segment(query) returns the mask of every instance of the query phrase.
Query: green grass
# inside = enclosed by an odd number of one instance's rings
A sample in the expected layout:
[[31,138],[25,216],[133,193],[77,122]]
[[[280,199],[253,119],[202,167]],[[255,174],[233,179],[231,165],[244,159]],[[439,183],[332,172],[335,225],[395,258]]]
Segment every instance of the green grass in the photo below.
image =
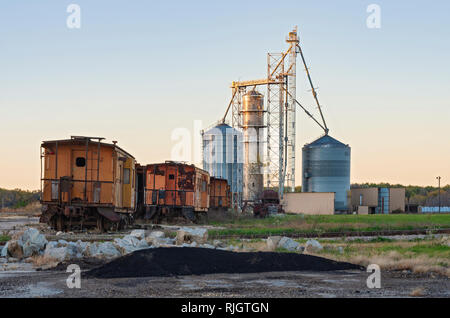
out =
[[251,217],[237,217],[221,221],[211,221],[210,225],[220,226],[226,228],[219,230],[213,230],[209,233],[211,237],[232,236],[236,236],[243,235],[247,236],[305,234],[319,235],[326,232],[369,231],[402,230],[411,230],[424,229],[432,231],[437,229],[446,228],[450,228],[450,214],[435,215],[409,214],[397,215],[287,215],[283,217],[259,219]]
[[[411,240],[407,241],[399,241],[380,238],[367,241],[354,240],[340,243],[321,242],[325,246],[342,246],[344,250],[343,257],[349,257],[357,255],[368,255],[368,256],[389,254],[391,252],[396,252],[405,257],[412,258],[424,255],[430,258],[450,259],[450,248],[436,239],[424,239],[420,241]],[[338,254],[332,249],[325,248],[321,253],[326,254]]]
[[450,247],[436,243],[432,244],[419,244],[409,247],[403,247],[394,245],[386,245],[377,249],[381,252],[386,252],[395,251],[401,254],[409,254],[413,256],[420,255],[426,255],[430,257],[435,257],[450,258]]
[[10,240],[12,238],[6,235],[0,235],[0,242],[6,242]]

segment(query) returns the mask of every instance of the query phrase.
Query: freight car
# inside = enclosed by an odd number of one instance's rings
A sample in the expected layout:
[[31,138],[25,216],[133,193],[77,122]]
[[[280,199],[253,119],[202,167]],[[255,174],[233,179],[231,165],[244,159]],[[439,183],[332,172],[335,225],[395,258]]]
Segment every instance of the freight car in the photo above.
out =
[[139,186],[143,189],[138,191],[138,217],[147,220],[152,220],[157,223],[163,218],[168,218],[182,216],[194,222],[201,215],[206,215],[210,204],[210,176],[207,172],[192,165],[177,162],[167,161],[165,163],[153,164],[138,167],[137,177]]
[[127,223],[132,222],[132,218],[135,211],[135,158],[117,145],[114,141],[112,145],[101,141],[105,138],[94,137],[72,136],[71,139],[48,141],[44,141],[41,146],[41,196],[42,212],[40,221],[48,224],[59,231],[80,230],[97,227],[101,231],[119,228]]
[[231,200],[231,194],[230,187],[226,179],[223,179],[214,177],[210,177],[210,210],[222,210],[226,211],[230,208]]

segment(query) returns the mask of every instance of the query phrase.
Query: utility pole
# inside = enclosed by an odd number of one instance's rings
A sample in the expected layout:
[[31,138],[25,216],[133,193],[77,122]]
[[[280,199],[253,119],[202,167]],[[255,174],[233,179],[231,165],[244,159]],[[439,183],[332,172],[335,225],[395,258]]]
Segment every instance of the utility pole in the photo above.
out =
[[438,194],[439,210],[438,210],[440,214],[441,210],[441,196],[440,185],[441,177],[439,176],[435,178],[438,180]]

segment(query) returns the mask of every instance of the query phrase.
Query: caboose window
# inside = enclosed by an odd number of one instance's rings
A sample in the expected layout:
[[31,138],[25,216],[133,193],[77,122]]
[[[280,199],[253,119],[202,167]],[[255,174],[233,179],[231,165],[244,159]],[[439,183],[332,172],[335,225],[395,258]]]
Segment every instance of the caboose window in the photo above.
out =
[[86,161],[84,157],[80,157],[76,158],[76,166],[79,167],[85,167],[86,163]]
[[172,174],[170,174],[169,177],[170,180],[173,180],[174,179],[174,175]]
[[130,184],[130,169],[128,168],[124,168],[124,178],[123,183],[126,184]]

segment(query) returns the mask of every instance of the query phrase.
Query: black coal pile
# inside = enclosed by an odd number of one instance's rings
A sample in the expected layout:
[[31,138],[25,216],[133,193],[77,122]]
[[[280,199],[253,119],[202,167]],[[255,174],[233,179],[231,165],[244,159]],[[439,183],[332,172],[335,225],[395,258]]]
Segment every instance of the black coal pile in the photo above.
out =
[[239,253],[205,248],[155,248],[137,251],[114,260],[104,265],[84,273],[84,277],[103,278],[112,278],[135,277],[191,275],[195,275],[219,273],[251,273],[281,271],[324,271],[364,269],[360,266],[342,262],[338,262],[323,258],[309,255],[290,253],[258,252],[243,252]]

